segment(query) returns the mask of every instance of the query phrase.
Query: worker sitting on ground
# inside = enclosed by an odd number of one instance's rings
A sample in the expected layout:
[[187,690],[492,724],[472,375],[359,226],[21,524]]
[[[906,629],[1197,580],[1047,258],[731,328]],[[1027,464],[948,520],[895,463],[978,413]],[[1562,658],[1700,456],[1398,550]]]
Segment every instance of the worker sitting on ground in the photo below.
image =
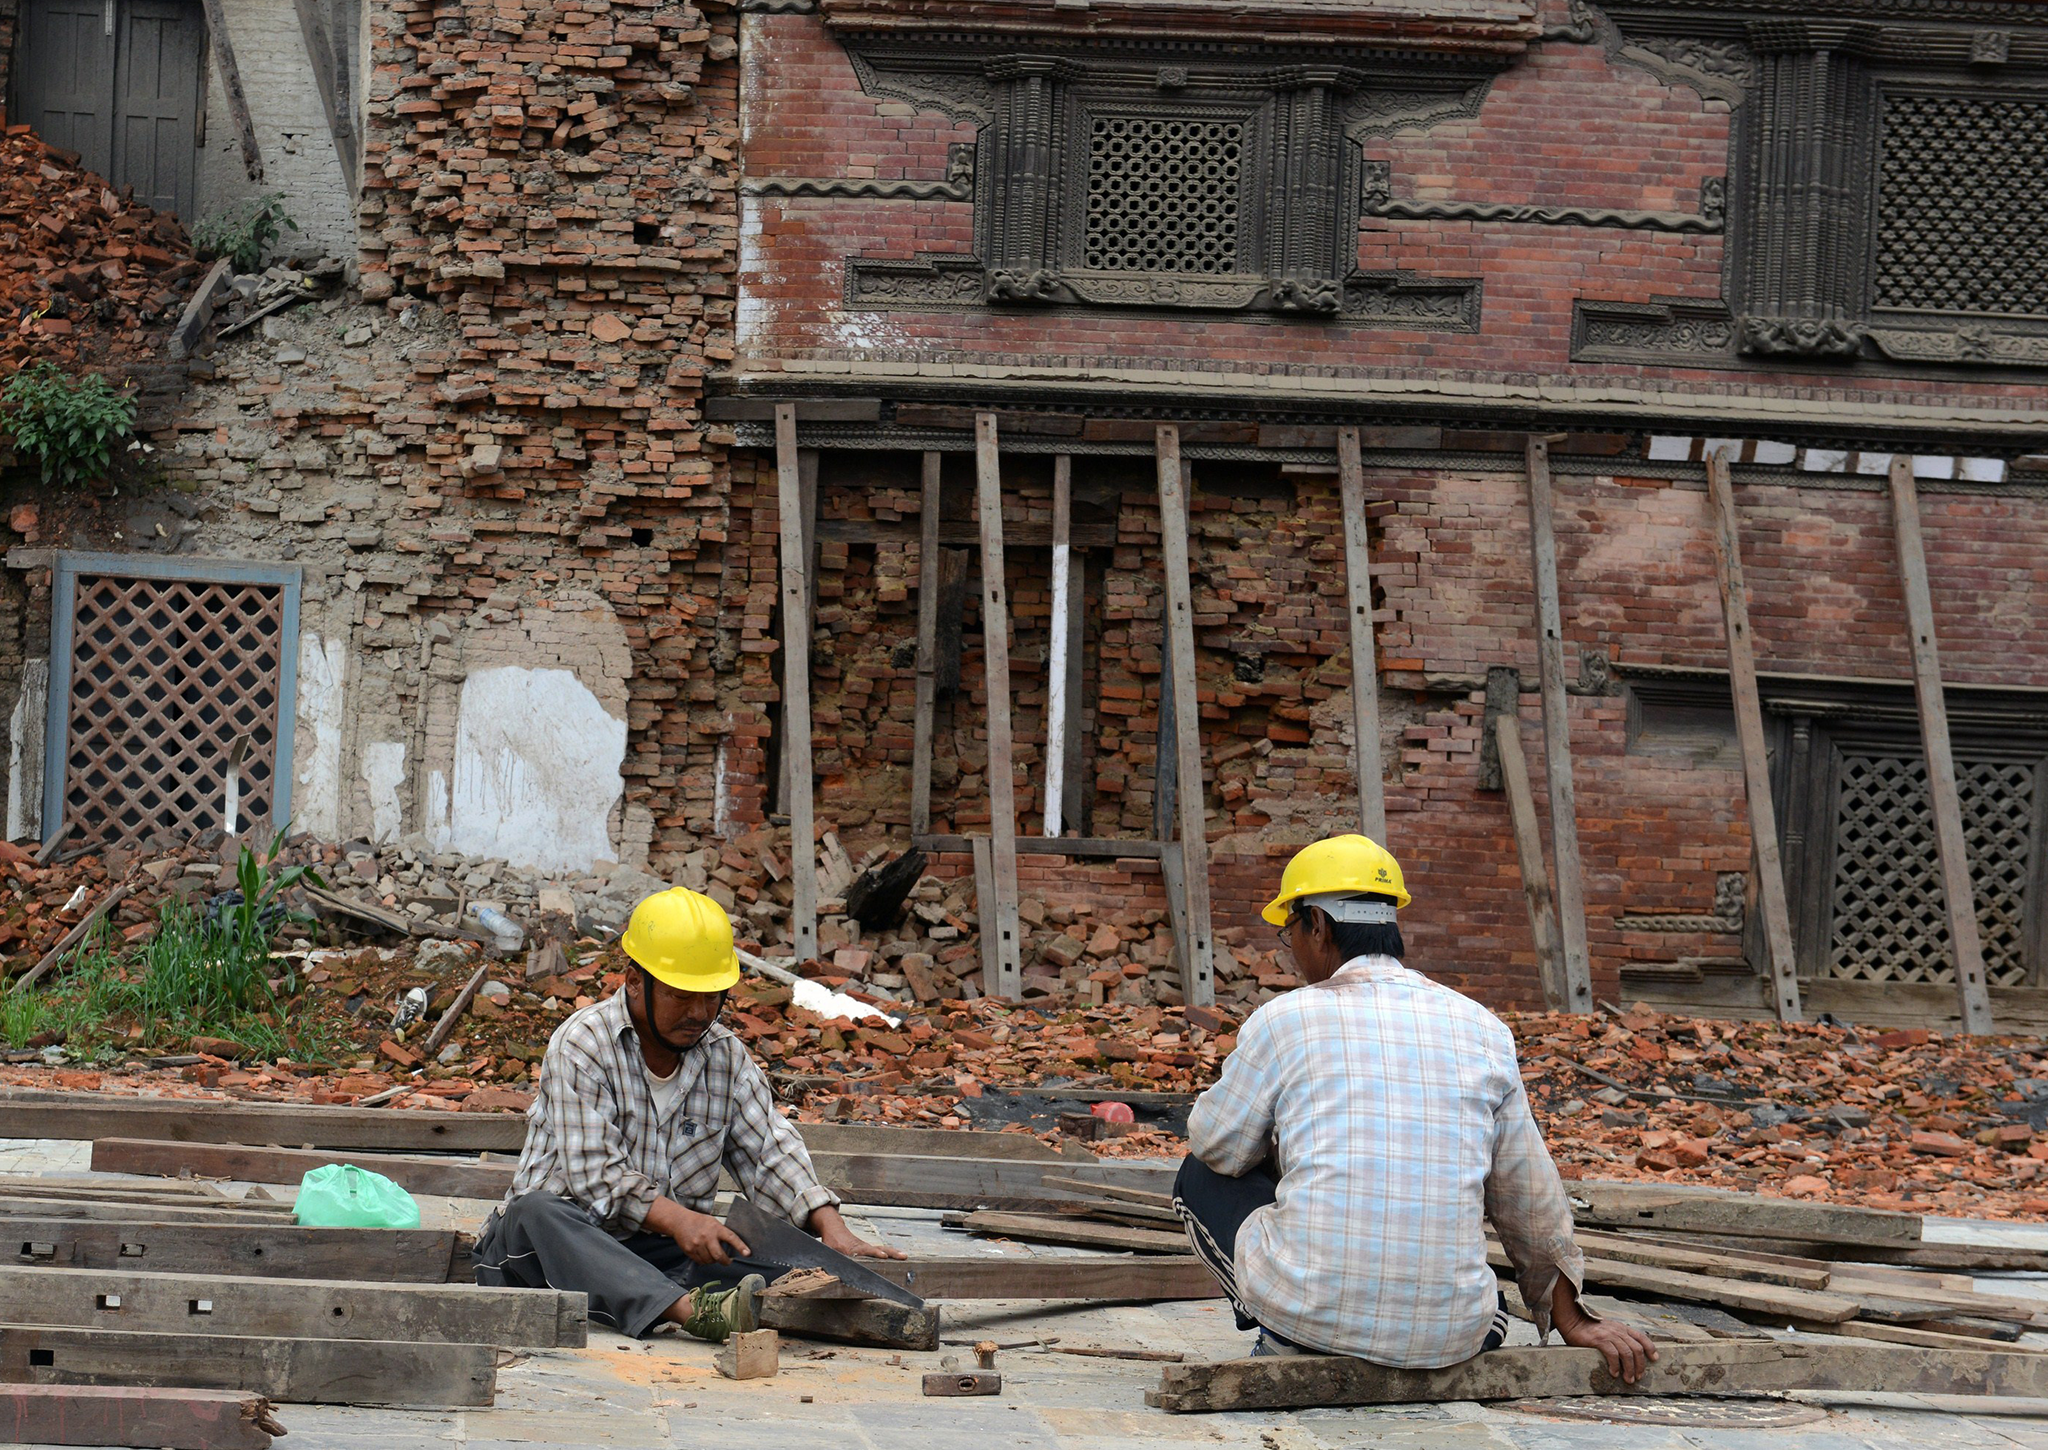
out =
[[705,895],[676,887],[639,902],[620,944],[633,965],[620,991],[571,1015],[554,1034],[543,1061],[524,1148],[511,1191],[486,1225],[475,1250],[478,1283],[583,1291],[593,1319],[640,1338],[665,1320],[714,1343],[755,1328],[758,1292],[790,1266],[753,1260],[747,1243],[710,1213],[722,1164],[753,1203],[817,1234],[826,1246],[849,1255],[902,1258],[899,1251],[867,1244],[848,1231],[834,1194],[819,1184],[800,1134],[776,1111],[769,1083],[740,1040],[717,1020],[740,973],[730,918]]
[[1245,1022],[1219,1081],[1196,1101],[1173,1199],[1198,1253],[1217,1275],[1236,1310],[1239,1329],[1260,1329],[1254,1355],[1332,1352],[1402,1369],[1447,1367],[1503,1343],[1506,1303],[1488,1263],[1487,1220],[1513,1265],[1522,1297],[1544,1337],[1553,1326],[1567,1343],[1601,1350],[1612,1372],[1633,1383],[1656,1353],[1635,1329],[1594,1319],[1579,1305],[1584,1273],[1566,1193],[1529,1110],[1509,1028],[1473,1000],[1404,967],[1395,910],[1410,903],[1399,865],[1384,848],[1361,835],[1315,842],[1294,856],[1264,917],[1278,927],[1306,986],[1264,1004]]

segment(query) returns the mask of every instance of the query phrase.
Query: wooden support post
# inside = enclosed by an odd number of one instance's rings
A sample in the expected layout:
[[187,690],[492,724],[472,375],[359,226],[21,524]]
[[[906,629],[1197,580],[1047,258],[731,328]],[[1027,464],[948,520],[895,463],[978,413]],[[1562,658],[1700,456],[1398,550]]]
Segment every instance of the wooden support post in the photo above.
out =
[[995,885],[991,839],[978,836],[970,838],[975,888],[980,967],[984,995],[1000,996],[997,985],[1001,977],[1000,955],[996,945],[1000,935],[996,912],[997,890]]
[[817,875],[813,817],[813,788],[810,695],[811,614],[808,576],[810,572],[803,516],[803,495],[794,403],[776,404],[776,424],[784,654],[783,669],[787,810],[791,826],[791,868],[794,891],[792,914],[795,958],[800,962],[817,956]]
[[1715,448],[1705,461],[1712,523],[1711,531],[1729,652],[1730,682],[1738,729],[1760,907],[1772,981],[1774,1005],[1780,1022],[1798,1022],[1803,1016],[1774,801],[1771,794],[1768,759],[1750,623],[1749,599],[1740,556],[1739,517],[1732,489],[1730,463],[1725,449]]
[[220,78],[230,117],[236,128],[245,175],[250,182],[262,183],[265,173],[251,113],[226,20],[224,0],[201,0],[207,25],[207,37]]
[[1054,461],[1050,604],[1051,608],[1045,767],[1043,775],[1043,834],[1052,839],[1061,835],[1067,755],[1065,744],[1069,723],[1069,632],[1071,625],[1069,575],[1071,556],[1071,455],[1059,454]]
[[1565,968],[1566,1010],[1590,1013],[1593,1007],[1570,747],[1570,724],[1564,674],[1562,628],[1547,440],[1531,434],[1525,444],[1537,613],[1541,697],[1559,928]]
[[1084,724],[1084,662],[1085,646],[1086,556],[1072,553],[1069,561],[1067,586],[1068,650],[1066,658],[1067,723],[1063,737],[1063,827],[1086,833],[1090,826],[1088,811],[1089,792],[1087,736]]
[[1009,670],[1009,631],[1003,540],[1001,479],[995,415],[981,412],[976,418],[976,452],[978,507],[982,556],[982,600],[987,698],[988,773],[991,808],[991,862],[995,901],[997,982],[983,984],[990,994],[1013,1000],[1021,995],[1021,949],[1016,861],[1016,828]]
[[937,634],[939,609],[939,537],[942,454],[930,450],[923,455],[916,655],[916,700],[912,772],[911,828],[913,836],[930,834],[931,779],[936,701]]
[[1899,565],[1906,608],[1918,710],[1963,1030],[1974,1035],[1995,1030],[1987,989],[1975,898],[1961,818],[1960,800],[1947,720],[1930,586],[1921,529],[1917,491],[1910,455],[1896,454],[1891,461],[1889,479]]
[[1203,777],[1196,678],[1188,525],[1189,479],[1181,454],[1177,427],[1167,424],[1156,429],[1159,504],[1166,593],[1166,670],[1173,682],[1174,750],[1179,788],[1179,819],[1188,942],[1182,992],[1187,1006],[1213,1004],[1213,949],[1206,827],[1206,792]]
[[1537,818],[1517,716],[1503,711],[1494,717],[1495,736],[1503,783],[1509,802],[1513,832],[1546,1006],[1552,1011],[1567,1010],[1567,978]]
[[1378,843],[1386,844],[1386,822],[1373,620],[1369,545],[1359,429],[1349,426],[1338,430],[1338,446],[1345,538],[1354,725],[1357,744],[1357,774],[1362,833]]

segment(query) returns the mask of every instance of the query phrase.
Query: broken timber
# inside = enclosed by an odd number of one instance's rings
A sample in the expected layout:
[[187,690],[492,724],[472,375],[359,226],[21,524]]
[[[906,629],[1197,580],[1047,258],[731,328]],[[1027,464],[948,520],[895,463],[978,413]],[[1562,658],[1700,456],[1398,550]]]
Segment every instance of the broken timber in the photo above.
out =
[[929,1350],[937,1348],[940,1325],[940,1311],[930,1305],[915,1309],[877,1298],[818,1298],[777,1295],[771,1292],[761,1296],[758,1307],[760,1325],[792,1336],[911,1350]]
[[1857,1340],[1803,1338],[1796,1341],[1726,1340],[1710,1344],[1667,1344],[1633,1387],[1610,1374],[1599,1351],[1561,1347],[1501,1348],[1437,1371],[1392,1369],[1351,1358],[1322,1356],[1274,1357],[1165,1368],[1159,1390],[1146,1395],[1148,1405],[1176,1413],[1409,1403],[1620,1395],[1757,1396],[1803,1389],[2029,1396],[2048,1395],[2048,1355],[1921,1349]]
[[1740,555],[1739,517],[1732,488],[1728,451],[1716,447],[1705,460],[1712,524],[1710,531],[1728,643],[1731,691],[1735,710],[1758,891],[1777,1017],[1783,1023],[1803,1020],[1779,834],[1770,784],[1768,753],[1750,624],[1750,603]]
[[1558,921],[1565,970],[1566,1010],[1583,1014],[1592,1012],[1589,954],[1570,747],[1570,719],[1564,674],[1563,642],[1551,481],[1546,440],[1532,434],[1526,441],[1526,462],[1537,614],[1540,683]]
[[271,1416],[269,1403],[257,1394],[214,1390],[32,1385],[0,1385],[0,1444],[160,1447],[164,1450],[268,1450],[272,1435],[285,1433]]
[[1549,878],[1543,855],[1540,829],[1521,740],[1519,715],[1504,710],[1493,719],[1503,785],[1508,799],[1520,870],[1546,1006],[1553,1011],[1565,1010],[1568,998],[1566,969]]
[[1166,659],[1162,668],[1172,683],[1173,747],[1178,798],[1185,932],[1176,931],[1176,940],[1185,935],[1183,999],[1186,1006],[1213,1005],[1213,946],[1207,839],[1207,795],[1202,766],[1188,535],[1189,474],[1181,455],[1178,427],[1162,424],[1155,432],[1165,603]]
[[796,960],[810,960],[817,955],[817,871],[813,816],[812,730],[810,705],[811,619],[808,577],[810,568],[794,404],[776,405],[776,440],[783,637],[784,740],[783,745],[791,838],[791,867],[794,896],[791,919]]
[[12,1384],[107,1385],[247,1391],[286,1403],[348,1404],[402,1408],[486,1407],[493,1404],[497,1350],[489,1344],[399,1342],[121,1331],[93,1328],[0,1325],[0,1382]]
[[996,416],[992,413],[976,414],[977,505],[980,534],[988,756],[987,770],[991,809],[990,880],[994,893],[993,910],[983,905],[984,919],[994,927],[996,977],[991,981],[986,966],[990,954],[984,946],[983,990],[987,995],[1017,1001],[1022,991],[1016,833],[1016,815],[1009,668],[1009,622],[1003,538],[1002,495]]
[[1371,596],[1370,554],[1359,429],[1344,426],[1337,435],[1345,542],[1354,728],[1357,751],[1357,774],[1362,833],[1384,846],[1387,842],[1378,692]]
[[466,1237],[451,1231],[308,1227],[291,1224],[166,1222],[149,1209],[135,1209],[109,1222],[58,1216],[0,1218],[0,1263],[61,1268],[388,1282],[447,1283],[468,1266]]
[[1890,463],[1889,484],[1927,778],[1962,1025],[1969,1034],[1991,1034],[1994,1025],[1986,984],[1977,911],[1963,826],[1941,674],[1935,624],[1912,457],[1895,453]]
[[482,1343],[514,1348],[582,1347],[587,1339],[585,1296],[581,1293],[423,1284],[372,1284],[331,1280],[298,1280],[39,1268],[0,1267],[0,1323],[187,1333],[201,1327],[216,1334],[358,1340],[400,1339],[438,1343]]

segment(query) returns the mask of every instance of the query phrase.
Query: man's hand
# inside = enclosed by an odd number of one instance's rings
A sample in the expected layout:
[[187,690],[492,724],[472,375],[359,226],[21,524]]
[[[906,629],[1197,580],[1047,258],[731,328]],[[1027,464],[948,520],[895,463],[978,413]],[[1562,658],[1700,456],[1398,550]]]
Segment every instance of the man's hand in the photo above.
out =
[[643,1224],[649,1231],[662,1233],[673,1239],[689,1259],[700,1264],[729,1264],[734,1254],[745,1257],[750,1255],[750,1248],[737,1234],[714,1217],[691,1210],[666,1198],[659,1198],[648,1210]]
[[814,1210],[810,1216],[810,1225],[825,1246],[839,1253],[856,1258],[904,1259],[908,1256],[902,1251],[886,1245],[873,1244],[859,1238],[851,1232],[837,1208],[827,1205]]
[[1649,1338],[1636,1329],[1614,1322],[1593,1319],[1584,1312],[1568,1279],[1560,1274],[1552,1298],[1552,1324],[1567,1345],[1599,1350],[1606,1360],[1610,1373],[1630,1384],[1635,1383],[1658,1354]]

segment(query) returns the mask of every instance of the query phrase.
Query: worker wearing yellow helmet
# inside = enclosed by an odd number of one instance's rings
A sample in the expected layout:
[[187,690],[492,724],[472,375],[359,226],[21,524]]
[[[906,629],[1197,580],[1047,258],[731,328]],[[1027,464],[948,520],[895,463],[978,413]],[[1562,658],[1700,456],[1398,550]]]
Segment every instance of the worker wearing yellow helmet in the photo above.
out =
[[1292,857],[1262,918],[1278,931],[1304,986],[1266,1001],[1243,1024],[1220,1079],[1194,1105],[1174,1199],[1196,1252],[1218,1276],[1243,1329],[1259,1330],[1253,1354],[1333,1353],[1400,1368],[1438,1368],[1501,1345],[1508,1329],[1505,1306],[1486,1256],[1489,1226],[1514,1265],[1520,1291],[1545,1338],[1553,1327],[1568,1344],[1601,1349],[1613,1373],[1632,1383],[1656,1355],[1645,1335],[1592,1317],[1580,1303],[1584,1268],[1565,1191],[1528,1107],[1510,1030],[1477,1002],[1404,966],[1397,914],[1412,903],[1400,864],[1380,843],[1350,833],[1312,843]]
[[754,1258],[746,1241],[711,1214],[721,1169],[731,1174],[753,1205],[809,1229],[829,1247],[850,1255],[902,1258],[901,1252],[860,1241],[846,1226],[834,1194],[820,1184],[801,1138],[775,1106],[768,1080],[737,1037],[717,1021],[740,971],[731,920],[715,900],[695,891],[673,887],[638,902],[619,943],[629,964],[619,991],[571,1015],[554,1034],[543,1059],[522,1156],[508,1196],[486,1225],[475,1252],[478,1283],[581,1291],[589,1297],[589,1317],[632,1336],[646,1335],[665,1322],[712,1342],[756,1327],[757,1294],[791,1266]]

